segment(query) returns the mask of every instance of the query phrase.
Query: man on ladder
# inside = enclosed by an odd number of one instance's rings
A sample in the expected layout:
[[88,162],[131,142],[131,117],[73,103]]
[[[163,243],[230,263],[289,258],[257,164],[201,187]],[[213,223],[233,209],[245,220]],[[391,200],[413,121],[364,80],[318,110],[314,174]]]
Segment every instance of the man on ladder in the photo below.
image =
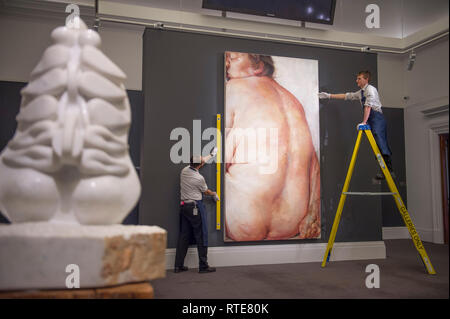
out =
[[[360,90],[343,94],[332,94],[324,92],[319,92],[319,99],[333,99],[356,100],[360,100],[364,113],[362,123],[358,124],[358,126],[368,124],[371,128],[373,135],[382,155],[387,167],[392,175],[393,171],[391,157],[392,153],[388,144],[386,122],[381,109],[382,108],[377,89],[373,86],[369,84],[370,78],[370,71],[360,71],[357,76],[356,82]],[[386,178],[382,172],[376,174],[375,179],[379,180],[383,180]]]
[[349,186],[356,160],[363,131],[366,135],[382,170],[382,174],[388,185],[391,192],[386,194],[392,195],[418,252],[426,269],[429,274],[437,274],[434,269],[403,201],[395,184],[391,176],[392,166],[390,158],[391,152],[387,142],[386,129],[386,123],[384,117],[381,112],[381,105],[376,88],[368,84],[371,74],[367,71],[360,71],[356,81],[361,90],[354,93],[338,94],[331,94],[323,92],[319,93],[319,98],[329,98],[351,100],[360,99],[364,112],[363,122],[357,125],[358,134],[355,146],[343,188],[335,217],[322,263],[323,268],[329,260],[346,198],[347,195],[381,195],[384,193],[354,192],[348,192]]

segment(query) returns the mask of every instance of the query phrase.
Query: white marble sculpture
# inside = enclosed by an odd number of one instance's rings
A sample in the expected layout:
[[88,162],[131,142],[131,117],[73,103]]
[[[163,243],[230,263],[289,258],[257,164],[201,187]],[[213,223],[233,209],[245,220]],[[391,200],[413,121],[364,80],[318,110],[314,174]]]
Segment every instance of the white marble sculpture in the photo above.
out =
[[117,224],[123,220],[135,205],[140,195],[141,186],[128,152],[128,131],[131,121],[130,106],[123,82],[126,76],[110,59],[99,50],[101,39],[97,32],[88,29],[80,19],[79,27],[58,27],[51,34],[54,44],[47,48],[38,64],[32,72],[28,85],[21,91],[22,97],[20,112],[17,117],[18,125],[15,135],[0,155],[0,211],[13,223],[45,221],[93,225]]
[[64,289],[101,287],[136,282],[144,282],[165,276],[165,250],[168,232],[157,226],[119,224],[133,208],[140,196],[141,186],[128,152],[128,131],[131,121],[130,105],[123,83],[126,75],[99,50],[100,38],[96,31],[88,30],[80,19],[78,23],[55,29],[51,35],[54,43],[46,51],[31,75],[29,83],[23,90],[20,112],[17,117],[18,127],[14,137],[0,155],[0,210],[13,224],[0,224],[0,291],[39,289]]

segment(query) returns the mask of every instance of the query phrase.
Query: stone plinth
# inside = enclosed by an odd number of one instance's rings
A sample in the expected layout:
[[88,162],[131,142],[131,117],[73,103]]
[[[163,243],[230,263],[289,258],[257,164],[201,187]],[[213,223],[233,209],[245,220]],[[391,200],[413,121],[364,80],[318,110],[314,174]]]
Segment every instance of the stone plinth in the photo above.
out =
[[80,225],[43,223],[25,223],[0,226],[0,290],[60,289],[64,289],[77,283],[77,273],[79,269],[79,289],[110,286],[128,283],[146,281],[165,276],[165,253],[167,237],[167,231],[157,226],[110,225],[106,226]]

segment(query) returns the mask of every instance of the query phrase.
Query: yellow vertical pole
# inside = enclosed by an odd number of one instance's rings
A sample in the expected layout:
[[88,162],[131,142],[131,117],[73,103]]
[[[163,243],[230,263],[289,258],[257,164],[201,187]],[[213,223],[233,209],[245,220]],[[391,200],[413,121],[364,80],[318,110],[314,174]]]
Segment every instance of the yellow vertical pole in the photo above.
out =
[[216,192],[219,198],[219,201],[216,201],[216,230],[220,230],[221,228],[221,160],[222,156],[221,151],[221,144],[222,140],[221,133],[221,115],[217,114],[216,120],[217,132],[216,136],[217,136],[217,144],[216,167]]
[[418,234],[402,199],[397,188],[387,167],[370,129],[367,130],[363,130],[367,133],[366,134],[385,177],[390,190],[393,194],[394,199],[397,207],[402,217],[404,222],[408,229],[415,246],[418,252],[422,259],[424,265],[426,269],[429,274],[436,274],[434,269],[429,258]]
[[330,235],[326,250],[324,256],[323,261],[321,266],[325,267],[327,262],[331,256],[331,252],[335,239],[340,220],[344,205],[346,197],[346,193],[348,190],[355,164],[360,145],[362,134],[362,130],[359,130],[351,161],[349,167],[340,199],[336,214]]

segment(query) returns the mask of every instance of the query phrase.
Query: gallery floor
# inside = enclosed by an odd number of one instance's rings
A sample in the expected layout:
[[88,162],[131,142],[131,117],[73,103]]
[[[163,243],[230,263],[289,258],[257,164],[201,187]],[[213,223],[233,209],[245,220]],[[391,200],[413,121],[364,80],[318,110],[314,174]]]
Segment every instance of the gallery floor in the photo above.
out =
[[[155,292],[155,299],[300,299],[304,298],[315,299],[325,299],[382,298],[387,299],[402,298],[449,298],[449,245],[424,243],[428,254],[438,275],[428,275],[425,270],[411,240],[407,239],[385,241],[387,258],[375,260],[345,261],[328,263],[327,268],[321,268],[319,263],[284,264],[228,267],[218,267],[216,273],[198,274],[197,269],[189,269],[189,271],[175,274],[172,270],[168,270],[165,278],[152,281]],[[380,288],[367,289],[366,284],[366,277],[370,275],[364,271],[369,264],[375,264],[379,266],[380,272]]]

